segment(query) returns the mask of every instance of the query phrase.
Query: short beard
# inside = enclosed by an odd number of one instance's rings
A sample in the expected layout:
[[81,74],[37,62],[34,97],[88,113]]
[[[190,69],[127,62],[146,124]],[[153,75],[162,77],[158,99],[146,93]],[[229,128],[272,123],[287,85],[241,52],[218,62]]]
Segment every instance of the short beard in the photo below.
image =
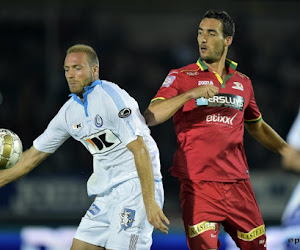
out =
[[211,57],[207,58],[202,58],[200,54],[200,57],[201,61],[205,61],[206,63],[211,64],[219,60],[216,59]]

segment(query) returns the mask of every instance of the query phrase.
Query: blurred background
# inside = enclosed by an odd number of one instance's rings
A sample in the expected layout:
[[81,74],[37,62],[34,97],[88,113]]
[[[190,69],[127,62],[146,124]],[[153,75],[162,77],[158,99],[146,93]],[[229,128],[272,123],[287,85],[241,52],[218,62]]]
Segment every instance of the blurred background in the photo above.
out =
[[[85,43],[95,48],[100,60],[100,78],[114,82],[129,92],[138,102],[143,113],[171,69],[194,63],[198,58],[197,29],[202,16],[208,9],[225,10],[231,15],[236,24],[236,34],[232,45],[229,50],[229,58],[239,63],[238,70],[250,77],[253,83],[257,103],[265,119],[281,136],[285,138],[300,106],[300,45],[300,1],[246,1],[199,1],[194,0],[176,1],[151,1],[55,0],[1,0],[0,13],[0,43],[1,47],[0,60],[0,127],[10,129],[20,136],[24,149],[29,148],[36,137],[43,132],[49,122],[68,98],[69,91],[64,77],[63,62],[67,48],[77,43]],[[67,241],[73,237],[74,230],[92,201],[86,194],[86,182],[92,170],[92,158],[79,142],[69,139],[58,151],[27,176],[0,189],[0,249],[53,249],[60,250],[69,249],[64,245],[52,245],[48,242],[60,244],[71,244]],[[257,199],[267,226],[271,227],[280,225],[280,219],[286,203],[300,176],[281,171],[281,157],[263,148],[245,133],[245,145],[252,181]],[[187,249],[180,215],[179,188],[177,180],[170,176],[168,169],[172,166],[173,156],[177,146],[172,120],[150,129],[160,149],[165,191],[165,212],[171,221],[170,234],[165,237],[155,231],[153,249]],[[60,238],[68,243],[58,243]],[[180,244],[175,242],[181,240]]]

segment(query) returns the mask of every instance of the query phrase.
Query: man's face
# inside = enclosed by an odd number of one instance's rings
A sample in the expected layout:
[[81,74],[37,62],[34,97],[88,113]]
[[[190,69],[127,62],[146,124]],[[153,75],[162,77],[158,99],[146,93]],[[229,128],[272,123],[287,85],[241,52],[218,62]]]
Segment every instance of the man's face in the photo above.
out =
[[73,52],[75,53],[70,53],[66,56],[64,64],[65,76],[69,86],[70,92],[81,96],[84,91],[84,87],[90,85],[94,80],[93,71],[89,64],[88,57],[85,53],[81,52]]
[[223,54],[226,43],[226,40],[223,35],[222,24],[219,20],[211,18],[204,18],[199,24],[197,41],[198,40],[199,45],[200,59],[207,62],[208,63],[213,63],[219,61],[221,57]]

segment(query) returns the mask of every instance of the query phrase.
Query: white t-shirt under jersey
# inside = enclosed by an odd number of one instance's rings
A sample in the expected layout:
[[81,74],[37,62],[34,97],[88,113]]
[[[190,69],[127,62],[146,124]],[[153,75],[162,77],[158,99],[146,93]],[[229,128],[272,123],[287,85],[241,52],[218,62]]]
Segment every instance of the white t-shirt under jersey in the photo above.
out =
[[127,180],[138,177],[133,155],[126,145],[134,140],[139,136],[142,136],[148,148],[152,162],[153,171],[155,180],[161,180],[159,153],[156,143],[150,135],[150,131],[146,124],[144,119],[139,110],[138,104],[129,94],[114,83],[102,80],[97,80],[90,86],[85,87],[85,92],[83,95],[84,101],[83,103],[77,95],[71,94],[71,98],[65,103],[49,124],[46,130],[35,140],[33,144],[36,149],[43,152],[53,153],[71,136],[83,144],[93,156],[93,173],[90,177],[87,184],[88,194],[93,195],[102,194],[109,190],[114,186]]

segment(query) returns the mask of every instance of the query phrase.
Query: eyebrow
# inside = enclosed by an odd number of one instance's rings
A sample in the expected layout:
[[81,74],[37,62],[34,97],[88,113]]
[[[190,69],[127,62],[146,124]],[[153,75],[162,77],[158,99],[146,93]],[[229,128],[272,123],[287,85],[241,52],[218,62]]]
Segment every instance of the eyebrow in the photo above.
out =
[[[213,29],[209,29],[206,31],[210,32],[214,32],[217,33],[217,30]],[[199,30],[203,31],[203,29],[199,27],[198,30],[199,32]]]
[[73,64],[75,65],[68,66],[64,65],[64,68],[68,68],[73,67],[74,68],[78,66],[80,66],[80,64]]

